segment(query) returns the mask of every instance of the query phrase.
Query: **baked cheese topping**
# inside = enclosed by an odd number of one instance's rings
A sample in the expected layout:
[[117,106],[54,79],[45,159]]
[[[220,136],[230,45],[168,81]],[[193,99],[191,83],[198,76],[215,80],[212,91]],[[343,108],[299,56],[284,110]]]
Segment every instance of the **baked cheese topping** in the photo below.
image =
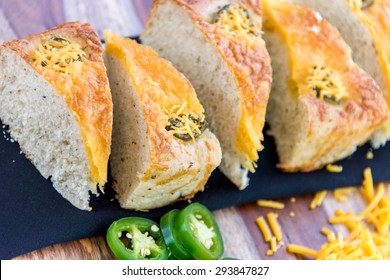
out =
[[32,60],[42,66],[55,71],[68,74],[70,64],[76,62],[82,62],[82,59],[87,56],[80,45],[76,43],[61,37],[56,37],[51,38],[47,40],[41,44],[37,44],[36,49],[31,51],[30,53]]
[[242,40],[247,42],[251,44],[257,41],[260,37],[261,33],[260,28],[253,20],[248,11],[242,3],[237,3],[235,4],[230,4],[225,6],[217,13],[215,17],[214,22],[218,27],[226,32],[228,36]]
[[[102,59],[98,55],[90,57],[84,50],[82,46],[73,40],[61,35],[52,35],[43,39],[32,49],[28,51],[28,63],[51,84],[59,93],[75,117],[75,119],[80,127],[80,132],[84,142],[84,146],[88,159],[90,167],[90,175],[92,180],[98,183],[101,189],[107,181],[107,163],[110,152],[111,134],[111,123],[112,107],[111,96],[105,69]],[[94,182],[90,186],[94,193],[96,193],[96,186]]]
[[354,99],[358,96],[357,91],[351,84],[350,80],[353,72],[351,70],[354,65],[351,59],[349,48],[342,39],[337,30],[333,27],[319,15],[312,10],[283,1],[274,0],[264,1],[263,9],[267,17],[267,26],[273,32],[277,32],[286,45],[288,52],[290,73],[288,83],[292,96],[295,100],[300,96],[312,95],[330,104],[336,105],[348,99]]
[[185,102],[181,105],[174,105],[169,111],[165,110],[167,117],[167,123],[165,127],[168,131],[172,132],[174,136],[180,139],[185,141],[190,140],[195,141],[196,138],[200,137],[202,133],[206,127],[205,118],[203,113],[188,112],[187,102]]
[[344,87],[340,79],[329,69],[323,66],[319,67],[315,65],[311,70],[309,75],[306,80],[307,84],[310,88],[310,89],[314,91],[317,97],[322,100],[330,100],[338,102],[349,97],[348,93]]

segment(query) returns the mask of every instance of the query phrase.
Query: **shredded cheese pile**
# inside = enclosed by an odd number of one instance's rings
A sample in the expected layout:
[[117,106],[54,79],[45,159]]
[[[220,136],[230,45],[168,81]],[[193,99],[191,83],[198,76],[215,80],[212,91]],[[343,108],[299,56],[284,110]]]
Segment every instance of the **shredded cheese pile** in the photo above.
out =
[[[320,232],[327,237],[328,242],[322,245],[321,250],[316,250],[295,244],[290,244],[287,248],[287,252],[304,255],[318,259],[326,259],[330,260],[339,259],[390,259],[390,197],[386,192],[384,183],[379,183],[375,191],[370,167],[364,170],[364,178],[361,189],[361,193],[367,204],[365,208],[357,215],[351,211],[345,212],[339,209],[335,211],[335,215],[327,220],[331,224],[340,224],[346,226],[349,231],[349,235],[344,237],[340,231],[336,233],[324,227]],[[350,192],[350,189],[344,189],[344,194]]]
[[268,221],[268,225],[266,222],[263,216],[259,216],[256,220],[257,225],[261,232],[263,236],[264,241],[269,243],[270,248],[267,250],[266,255],[268,256],[272,256],[280,247],[284,245],[283,241],[282,240],[282,232],[281,227],[277,219],[278,218],[278,214],[271,212],[266,215]]
[[221,9],[217,14],[215,20],[215,24],[224,31],[231,37],[246,41],[247,42],[252,43],[260,38],[261,30],[253,21],[248,11],[242,3],[240,4],[231,4]]
[[70,64],[77,61],[81,62],[84,57],[86,57],[86,54],[79,44],[60,37],[53,37],[46,41],[41,44],[37,44],[36,49],[31,51],[30,53],[32,60],[43,67],[59,72],[69,74],[68,69]]
[[310,71],[310,73],[306,80],[307,84],[310,89],[314,91],[317,97],[322,100],[326,99],[331,100],[338,102],[344,99],[349,97],[348,93],[345,89],[341,82],[336,75],[332,74],[330,70],[322,66],[323,67],[314,66]]
[[187,109],[187,102],[185,102],[181,105],[174,105],[169,111],[165,111],[167,118],[166,129],[171,132],[174,136],[183,140],[187,140],[189,136],[193,141],[202,134],[202,129],[201,124],[204,124],[205,118],[203,113],[197,113],[193,112],[190,114],[185,112]]

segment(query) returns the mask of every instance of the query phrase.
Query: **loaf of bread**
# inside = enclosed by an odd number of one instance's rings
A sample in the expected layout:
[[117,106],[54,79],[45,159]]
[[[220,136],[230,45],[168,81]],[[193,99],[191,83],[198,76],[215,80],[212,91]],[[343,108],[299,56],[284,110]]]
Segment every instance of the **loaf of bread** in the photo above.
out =
[[275,139],[280,162],[278,166],[285,171],[309,171],[318,169],[327,164],[346,157],[353,153],[358,145],[365,143],[370,137],[374,131],[383,125],[387,118],[388,110],[384,97],[380,89],[371,76],[365,72],[352,60],[350,48],[343,40],[338,31],[317,13],[309,9],[279,0],[263,0],[265,38],[271,57],[274,76],[267,116],[267,120],[271,127],[271,134]]
[[209,123],[211,131],[216,135],[220,142],[222,149],[222,161],[219,169],[240,189],[244,189],[248,184],[248,170],[254,173],[258,157],[258,152],[263,149],[261,142],[263,138],[262,130],[264,125],[266,108],[269,96],[271,77],[270,59],[263,40],[261,36],[262,14],[260,2],[247,0],[242,1],[222,0],[213,1],[207,0],[192,1],[188,0],[156,0],[153,4],[145,29],[141,36],[142,42],[150,46],[163,57],[171,61],[176,68],[187,76],[193,85],[206,112],[206,119]]
[[90,192],[98,194],[97,185],[102,189],[107,180],[107,169],[111,146],[112,116],[112,104],[110,90],[103,59],[101,43],[96,32],[87,24],[74,22],[61,25],[46,32],[19,40],[10,41],[0,46],[0,116],[3,123],[8,125],[12,136],[19,144],[21,149],[45,178],[50,178],[54,187],[62,196],[79,209],[90,210],[89,202]]
[[221,150],[217,138],[207,129],[203,109],[190,82],[167,61],[159,57],[153,50],[130,39],[124,39],[109,32],[105,32],[106,49],[105,58],[113,97],[114,109],[113,143],[112,154],[110,160],[111,172],[113,179],[113,187],[117,193],[121,207],[136,210],[147,210],[167,205],[181,199],[190,199],[199,191],[203,190],[212,171],[221,163]]
[[[354,60],[358,64],[374,78],[382,90],[386,97],[388,106],[390,106],[390,5],[390,1],[386,0],[329,0],[325,1],[319,0],[289,0],[289,1],[312,9],[316,11],[338,29],[343,38],[352,50],[352,56]],[[390,116],[388,116],[387,122],[371,136],[371,143],[375,149],[385,144],[390,138]]]

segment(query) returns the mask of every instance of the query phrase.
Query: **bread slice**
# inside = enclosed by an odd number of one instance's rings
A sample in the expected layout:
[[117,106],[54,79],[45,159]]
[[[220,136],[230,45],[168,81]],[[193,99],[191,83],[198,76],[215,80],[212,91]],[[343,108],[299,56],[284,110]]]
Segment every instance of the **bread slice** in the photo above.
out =
[[[338,29],[343,38],[352,50],[352,57],[358,64],[374,78],[387,98],[387,103],[390,107],[390,16],[390,1],[377,0],[373,1],[355,0],[329,0],[325,1],[317,0],[290,0],[290,2],[311,8],[316,11]],[[382,147],[390,138],[390,115],[385,125],[375,132],[371,138],[371,142],[374,148]]]
[[66,199],[79,209],[90,210],[89,202],[90,192],[97,194],[97,184],[102,188],[107,180],[107,169],[111,143],[112,117],[112,104],[110,91],[102,54],[101,44],[97,34],[89,24],[73,22],[61,25],[46,32],[19,40],[7,42],[0,46],[0,116],[3,123],[9,125],[11,135],[19,144],[21,149],[45,178],[50,178],[55,189]]
[[197,98],[194,90],[189,81],[167,61],[158,57],[154,51],[129,39],[124,39],[107,31],[105,35],[106,47],[106,63],[113,97],[114,109],[113,147],[110,162],[113,180],[113,187],[118,194],[120,205],[124,208],[138,210],[147,210],[167,205],[181,199],[191,199],[198,191],[202,191],[212,171],[219,165],[221,158],[221,150],[217,138],[205,127],[204,110]]
[[261,8],[258,1],[238,1],[220,0],[216,1],[202,0],[197,1],[181,0],[156,0],[153,4],[145,29],[141,36],[142,41],[156,50],[161,56],[170,60],[177,69],[185,74],[191,81],[206,112],[206,118],[210,125],[211,130],[219,139],[222,149],[222,161],[219,169],[240,189],[244,189],[248,184],[248,170],[254,173],[259,151],[263,149],[261,142],[263,138],[262,130],[264,125],[266,108],[270,91],[271,75],[270,60],[264,42],[261,37]]
[[309,171],[318,169],[327,164],[346,157],[353,153],[358,145],[365,143],[374,131],[380,127],[386,120],[388,109],[382,93],[375,81],[354,63],[351,57],[351,50],[341,37],[337,30],[312,10],[280,0],[263,0],[265,40],[271,56],[274,76],[267,116],[267,120],[271,127],[271,134],[275,139],[280,162],[278,166],[285,171]]

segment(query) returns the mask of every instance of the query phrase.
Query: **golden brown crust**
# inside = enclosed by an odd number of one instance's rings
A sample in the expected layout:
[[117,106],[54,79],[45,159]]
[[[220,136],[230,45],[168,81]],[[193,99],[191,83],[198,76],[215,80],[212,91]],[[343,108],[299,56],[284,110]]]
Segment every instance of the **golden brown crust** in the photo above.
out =
[[[277,32],[288,48],[290,81],[294,86],[295,90],[293,98],[305,103],[310,119],[305,141],[315,143],[319,145],[312,157],[307,161],[292,166],[287,163],[280,163],[279,167],[286,171],[309,171],[320,168],[324,163],[322,159],[332,154],[334,160],[339,158],[334,149],[337,145],[340,152],[353,149],[352,143],[361,144],[366,141],[374,130],[378,128],[385,122],[387,115],[387,107],[382,94],[378,86],[372,78],[352,61],[350,48],[343,40],[337,30],[327,22],[319,18],[312,10],[290,4],[284,1],[264,1],[264,11],[267,16],[266,28]],[[330,73],[337,78],[348,96],[337,104],[318,98],[317,94],[308,84],[308,78],[313,67],[323,67],[330,69]],[[331,123],[332,129],[325,141],[318,136],[323,128]]]
[[[270,59],[263,40],[259,37],[254,44],[228,36],[225,32],[212,23],[212,19],[221,7],[231,3],[240,3],[245,6],[258,25],[261,34],[261,5],[259,1],[250,0],[240,1],[225,0],[221,1],[199,0],[171,0],[183,9],[198,27],[207,39],[214,44],[225,61],[229,68],[235,81],[238,94],[240,98],[241,116],[237,131],[237,135],[236,144],[245,167],[253,170],[250,163],[257,160],[258,156],[257,152],[262,149],[261,140],[263,139],[262,130],[264,125],[265,115],[270,89],[272,74],[270,63]],[[168,0],[159,0],[154,2],[151,13],[159,5]]]
[[[111,148],[112,116],[112,106],[111,95],[106,71],[102,57],[102,48],[100,40],[97,34],[89,24],[84,24],[77,22],[69,22],[45,32],[19,40],[7,42],[3,46],[11,49],[19,54],[35,71],[41,75],[53,86],[72,112],[79,126],[90,165],[91,171],[91,178],[102,187],[107,182],[107,166]],[[31,51],[36,49],[38,44],[41,44],[52,37],[59,37],[68,39],[79,44],[86,53],[86,57],[81,64],[81,68],[75,73],[60,73],[47,68],[35,62],[31,55]]]

